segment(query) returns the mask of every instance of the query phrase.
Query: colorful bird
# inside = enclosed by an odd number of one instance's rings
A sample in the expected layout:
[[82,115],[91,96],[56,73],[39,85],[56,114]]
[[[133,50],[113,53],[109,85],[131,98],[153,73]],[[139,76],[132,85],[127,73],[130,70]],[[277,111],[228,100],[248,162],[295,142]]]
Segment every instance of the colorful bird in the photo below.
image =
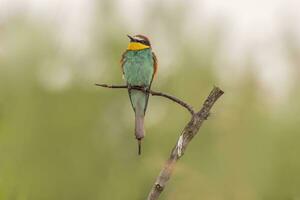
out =
[[[150,89],[154,76],[157,70],[157,59],[155,55],[152,51],[151,45],[149,39],[145,36],[141,35],[129,36],[130,41],[126,51],[123,53],[121,61],[122,69],[124,77],[127,83],[129,95],[132,107],[135,113],[135,136],[138,141],[138,154],[141,155],[141,140],[145,137],[144,124],[144,119],[149,97],[149,93],[144,92]],[[137,86],[141,87],[145,90],[143,91],[130,88],[133,86]]]

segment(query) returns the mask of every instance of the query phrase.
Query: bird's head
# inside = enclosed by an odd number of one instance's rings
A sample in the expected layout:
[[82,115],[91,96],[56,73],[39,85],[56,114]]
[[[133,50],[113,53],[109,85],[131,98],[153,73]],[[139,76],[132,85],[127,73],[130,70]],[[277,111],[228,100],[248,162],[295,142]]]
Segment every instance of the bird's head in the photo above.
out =
[[128,36],[130,40],[127,50],[137,51],[140,50],[151,48],[151,45],[149,39],[145,36],[141,35],[137,35],[133,36],[127,35]]

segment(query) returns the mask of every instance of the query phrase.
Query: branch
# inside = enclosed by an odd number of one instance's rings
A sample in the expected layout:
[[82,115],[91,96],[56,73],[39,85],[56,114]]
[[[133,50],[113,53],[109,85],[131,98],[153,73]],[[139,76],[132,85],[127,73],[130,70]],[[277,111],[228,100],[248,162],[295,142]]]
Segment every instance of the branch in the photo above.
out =
[[195,114],[195,110],[194,112],[193,107],[181,100],[176,97],[160,92],[156,92],[152,90],[146,90],[142,87],[136,86],[132,86],[128,87],[127,85],[114,85],[100,84],[96,84],[94,85],[107,88],[120,89],[132,89],[139,90],[141,91],[150,93],[153,96],[159,96],[164,97],[175,102],[180,105],[187,109],[193,116]]
[[187,147],[190,142],[198,132],[202,124],[208,117],[211,109],[215,102],[222,96],[224,92],[220,89],[215,86],[203,104],[201,110],[196,113],[190,105],[179,99],[170,95],[159,92],[157,92],[150,90],[145,90],[145,88],[137,86],[133,86],[129,87],[126,85],[117,85],[97,84],[94,85],[109,88],[130,89],[141,90],[139,91],[147,92],[154,96],[161,96],[173,101],[182,106],[186,108],[192,115],[191,119],[182,132],[177,142],[173,148],[169,157],[169,158],[162,169],[153,186],[148,196],[147,200],[157,200],[164,189],[168,180],[170,179],[176,163],[184,154]]
[[215,86],[205,101],[200,111],[194,114],[189,122],[185,127],[173,149],[171,152],[169,159],[168,159],[156,180],[148,196],[147,200],[157,200],[164,189],[168,180],[169,180],[174,169],[176,162],[183,156],[186,149],[188,145],[197,133],[200,128],[202,124],[207,118],[209,115],[210,110],[214,104],[218,99],[224,92],[220,89]]

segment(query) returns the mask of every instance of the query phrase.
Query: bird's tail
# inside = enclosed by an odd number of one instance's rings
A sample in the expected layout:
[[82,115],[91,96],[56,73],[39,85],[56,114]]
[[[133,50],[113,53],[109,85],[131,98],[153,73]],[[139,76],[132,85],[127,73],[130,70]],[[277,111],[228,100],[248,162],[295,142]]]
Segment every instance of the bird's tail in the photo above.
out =
[[138,153],[140,156],[141,152],[141,141],[144,137],[145,136],[144,125],[144,119],[145,113],[147,106],[149,95],[150,94],[146,94],[143,92],[135,90],[129,90],[129,94],[132,106],[135,112],[135,136],[138,141]]
[[141,152],[141,141],[144,137],[145,136],[144,127],[144,115],[142,114],[138,114],[140,113],[136,112],[135,119],[135,136],[138,142],[138,153],[140,156]]

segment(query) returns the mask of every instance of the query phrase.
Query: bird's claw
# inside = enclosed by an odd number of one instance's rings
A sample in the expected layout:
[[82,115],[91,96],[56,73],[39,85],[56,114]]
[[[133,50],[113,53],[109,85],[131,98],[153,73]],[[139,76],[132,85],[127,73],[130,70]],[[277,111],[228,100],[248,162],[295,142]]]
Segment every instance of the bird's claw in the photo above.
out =
[[145,93],[148,93],[149,91],[148,87],[146,86],[137,86],[127,85],[128,90],[130,90],[134,89],[139,90]]
[[141,86],[141,88],[144,93],[148,93],[148,88],[145,86]]

